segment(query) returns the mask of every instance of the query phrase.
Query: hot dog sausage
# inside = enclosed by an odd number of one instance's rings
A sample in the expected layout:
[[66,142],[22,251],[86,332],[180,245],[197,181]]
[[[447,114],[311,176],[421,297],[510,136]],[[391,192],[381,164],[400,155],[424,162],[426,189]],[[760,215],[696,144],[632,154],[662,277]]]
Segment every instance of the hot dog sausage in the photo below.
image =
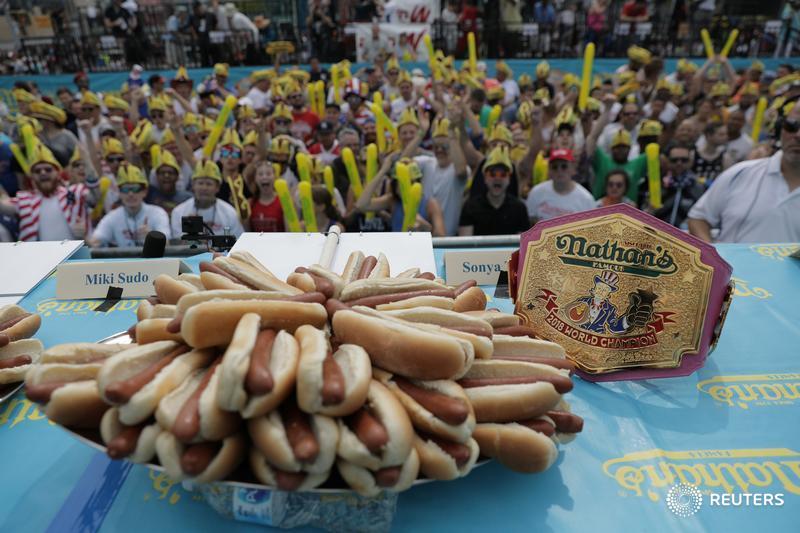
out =
[[274,474],[277,488],[281,490],[290,491],[294,491],[298,489],[305,479],[307,474],[303,472],[296,472],[298,473],[282,471],[274,467],[272,467]]
[[286,402],[285,406],[281,411],[281,415],[288,440],[295,458],[301,462],[313,462],[318,456],[320,449],[319,444],[308,420],[308,416],[304,413],[293,403]]
[[2,331],[10,328],[33,314],[29,313],[25,313],[14,318],[6,321],[0,324],[0,331]]
[[179,412],[174,422],[172,430],[173,435],[179,440],[183,442],[190,442],[200,432],[200,416],[199,407],[200,397],[208,385],[213,374],[222,359],[218,359],[206,372],[202,379],[195,390],[186,401]]
[[267,329],[263,330],[258,333],[254,347],[251,354],[249,366],[245,379],[245,388],[247,392],[253,395],[261,395],[270,393],[273,389],[274,385],[274,380],[270,370],[271,353],[276,335],[276,330]]
[[19,355],[17,356],[0,360],[0,369],[7,369],[16,367],[21,366],[32,363],[32,358],[28,355]]
[[243,285],[251,289],[256,289],[255,287],[227,272],[218,266],[213,264],[212,262],[200,262],[199,268],[201,272],[208,272],[220,275],[238,284]]
[[1,333],[0,334],[0,348],[1,348],[7,345],[11,342],[9,337],[7,334]]
[[362,408],[353,415],[348,418],[348,424],[355,433],[358,438],[367,448],[372,454],[378,454],[389,441],[389,435],[382,423],[366,409]]
[[453,289],[429,289],[427,290],[422,290],[405,292],[363,297],[355,300],[349,301],[348,305],[353,306],[360,305],[374,308],[378,305],[391,303],[421,296],[439,296],[449,298],[455,298]]
[[50,382],[34,385],[26,385],[25,391],[28,398],[30,400],[37,403],[44,404],[48,403],[53,392],[59,388],[67,384],[69,382]]
[[555,387],[556,391],[563,394],[573,389],[573,383],[568,377],[560,375],[541,375],[539,376],[503,377],[495,378],[470,378],[459,380],[458,383],[464,388],[469,388],[498,385],[524,384],[528,383],[545,382],[551,383]]
[[334,285],[328,280],[312,272],[304,267],[299,267],[295,269],[295,273],[306,274],[311,277],[315,284],[316,291],[323,293],[327,299],[328,298],[332,297],[335,291]]
[[363,261],[360,268],[356,279],[364,279],[368,277],[377,264],[377,259],[373,256],[367,256]]
[[467,333],[492,339],[492,333],[487,333],[484,329],[472,326],[442,326],[446,329]]
[[510,326],[493,329],[495,334],[500,334],[519,337],[526,336],[534,339],[537,338],[534,331],[532,327],[526,326],[516,326]]
[[373,473],[377,485],[381,487],[391,487],[397,484],[399,480],[402,468],[399,466],[381,468]]
[[180,460],[181,467],[184,473],[190,476],[197,476],[206,470],[213,460],[221,448],[222,444],[218,442],[206,442],[188,446],[183,453]]
[[457,297],[458,296],[467,290],[472,287],[477,286],[477,281],[475,280],[470,280],[466,281],[460,285],[455,289],[455,296]]
[[429,435],[425,435],[421,438],[432,441],[455,460],[456,464],[459,468],[468,463],[471,456],[471,449],[466,445]]
[[127,379],[112,383],[106,388],[105,395],[111,402],[118,403],[125,403],[137,392],[155,377],[160,371],[174,360],[178,356],[189,351],[189,347],[185,345],[181,345],[165,356],[137,374]]
[[343,373],[330,350],[323,361],[322,370],[323,379],[321,393],[323,405],[337,405],[344,401],[345,397],[345,378]]
[[517,423],[524,426],[541,433],[549,437],[555,434],[555,428],[552,423],[540,418],[536,419],[532,419],[523,421],[518,421]]
[[440,392],[420,387],[401,377],[395,377],[394,380],[400,389],[431,413],[438,418],[449,424],[458,425],[464,422],[469,417],[469,407],[463,399],[450,397]]
[[122,431],[107,443],[107,455],[113,459],[122,459],[129,456],[135,451],[137,443],[143,429],[144,425],[138,425],[134,426],[125,426]]
[[578,433],[582,431],[583,423],[583,419],[580,417],[571,413],[559,411],[550,411],[545,414],[552,419],[556,425],[556,430],[560,432],[569,433]]
[[415,278],[424,279],[432,281],[436,278],[435,274],[434,274],[430,272],[421,272],[415,276]]
[[566,359],[539,357],[517,356],[510,356],[498,355],[494,354],[492,359],[528,362],[540,364],[544,364],[561,369],[566,369],[573,373],[575,369],[575,364]]

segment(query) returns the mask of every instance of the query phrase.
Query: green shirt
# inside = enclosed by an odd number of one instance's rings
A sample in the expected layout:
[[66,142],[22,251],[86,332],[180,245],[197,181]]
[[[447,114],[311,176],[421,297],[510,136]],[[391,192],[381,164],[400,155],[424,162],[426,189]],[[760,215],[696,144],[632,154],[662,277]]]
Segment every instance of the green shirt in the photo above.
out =
[[616,163],[611,156],[602,149],[598,147],[595,151],[592,164],[595,177],[592,191],[595,198],[598,199],[605,195],[606,177],[614,169],[621,168],[627,172],[630,177],[630,183],[626,196],[636,204],[638,200],[639,185],[642,178],[646,175],[647,165],[646,155],[642,154],[630,160],[623,164]]
[[487,105],[484,105],[481,110],[479,120],[481,127],[485,129],[488,125],[488,121],[490,113],[491,113],[492,107]]

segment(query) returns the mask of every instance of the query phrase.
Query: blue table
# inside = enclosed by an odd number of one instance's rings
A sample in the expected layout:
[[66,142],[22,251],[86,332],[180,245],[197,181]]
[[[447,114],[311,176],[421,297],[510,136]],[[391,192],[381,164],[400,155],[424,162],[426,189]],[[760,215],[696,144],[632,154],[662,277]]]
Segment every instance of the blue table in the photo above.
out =
[[[738,287],[721,341],[704,369],[690,377],[636,382],[593,384],[576,379],[575,390],[568,395],[573,411],[585,418],[585,428],[575,441],[562,447],[558,462],[545,474],[532,476],[513,473],[494,463],[474,470],[467,478],[452,482],[433,482],[401,494],[393,527],[398,530],[527,531],[592,529],[596,531],[655,530],[755,531],[760,528],[779,531],[796,530],[800,521],[800,390],[800,262],[785,256],[798,245],[719,245],[720,254],[733,265]],[[0,454],[5,488],[0,503],[0,531],[80,530],[110,532],[161,530],[185,531],[262,530],[259,526],[233,522],[216,514],[199,496],[164,476],[143,467],[112,462],[49,422],[21,394],[0,408]],[[49,278],[24,299],[21,305],[44,316],[39,336],[46,346],[70,341],[94,341],[127,328],[135,319],[136,301],[122,301],[107,314],[92,311],[100,302],[55,302],[55,278]],[[671,512],[666,502],[669,490],[677,483],[696,484],[704,502],[696,514],[683,518]],[[770,494],[782,506],[722,506],[721,493],[741,498],[743,493]],[[505,310],[513,308],[508,300],[494,300],[490,304]],[[443,250],[435,251],[439,270],[443,272]],[[188,260],[195,267],[201,258]]]

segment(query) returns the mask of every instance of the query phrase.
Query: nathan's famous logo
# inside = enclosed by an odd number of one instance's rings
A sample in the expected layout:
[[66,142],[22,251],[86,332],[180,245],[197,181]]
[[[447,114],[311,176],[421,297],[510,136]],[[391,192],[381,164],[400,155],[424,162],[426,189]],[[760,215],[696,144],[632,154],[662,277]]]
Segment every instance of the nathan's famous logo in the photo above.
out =
[[749,375],[717,376],[697,383],[697,387],[700,391],[709,395],[716,401],[744,409],[754,406],[792,405],[800,399],[800,374],[794,373]]
[[[103,303],[103,300],[58,300],[51,298],[42,301],[37,304],[37,313],[45,317],[55,314],[62,314],[83,315],[95,312],[95,309]],[[106,315],[116,311],[133,311],[139,306],[140,299],[126,299],[117,301],[108,311]]]
[[564,264],[588,267],[596,269],[600,268],[652,278],[675,273],[678,267],[670,253],[660,245],[656,245],[654,250],[642,249],[635,247],[623,247],[619,242],[607,240],[603,243],[589,242],[586,237],[581,237],[570,234],[564,234],[556,237],[555,243],[557,248],[565,253],[559,257]]
[[653,502],[659,501],[665,491],[677,483],[692,485],[703,491],[733,493],[767,492],[768,487],[775,492],[786,492],[800,496],[800,453],[784,448],[764,449],[699,450],[671,451],[656,449],[627,454],[622,457],[603,462],[603,471],[623,489],[622,495],[646,496]]
[[20,394],[9,400],[0,407],[0,427],[6,427],[12,429],[24,421],[46,421],[52,425],[54,423],[49,421],[36,404],[29,401]]
[[659,297],[655,293],[641,289],[627,293],[627,308],[621,314],[611,296],[618,291],[619,276],[614,271],[606,270],[594,276],[594,285],[587,290],[587,294],[567,304],[563,310],[564,319],[559,316],[562,311],[557,301],[558,295],[551,290],[540,288],[540,294],[535,298],[543,301],[547,312],[546,323],[565,336],[589,346],[627,350],[647,347],[658,343],[657,335],[665,330],[665,325],[674,322],[670,317],[676,313],[666,311],[654,312],[654,306]]

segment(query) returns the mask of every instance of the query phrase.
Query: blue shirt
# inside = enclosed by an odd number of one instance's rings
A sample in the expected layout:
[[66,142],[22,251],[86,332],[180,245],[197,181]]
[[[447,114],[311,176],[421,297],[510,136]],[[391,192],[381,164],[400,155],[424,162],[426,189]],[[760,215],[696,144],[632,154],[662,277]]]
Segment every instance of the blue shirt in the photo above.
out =
[[0,132],[0,184],[10,197],[15,197],[19,187],[17,178],[12,169],[14,156],[10,148],[12,141],[6,134]]

